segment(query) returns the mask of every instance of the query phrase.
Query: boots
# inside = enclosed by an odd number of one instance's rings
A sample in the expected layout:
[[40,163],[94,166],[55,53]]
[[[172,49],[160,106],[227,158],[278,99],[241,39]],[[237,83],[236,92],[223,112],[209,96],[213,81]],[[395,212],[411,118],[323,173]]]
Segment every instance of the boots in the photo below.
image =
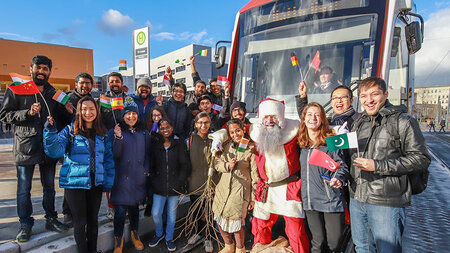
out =
[[246,251],[245,247],[241,248],[236,248],[236,249],[235,253],[246,253]]
[[225,247],[218,253],[235,253],[235,246],[234,242],[231,244],[225,244]]
[[123,236],[121,237],[116,237],[115,235],[114,240],[114,249],[113,253],[122,253],[123,247],[123,240],[124,240]]
[[140,251],[144,249],[144,246],[139,237],[138,231],[134,230],[132,230],[131,233],[131,239],[134,246],[136,250]]

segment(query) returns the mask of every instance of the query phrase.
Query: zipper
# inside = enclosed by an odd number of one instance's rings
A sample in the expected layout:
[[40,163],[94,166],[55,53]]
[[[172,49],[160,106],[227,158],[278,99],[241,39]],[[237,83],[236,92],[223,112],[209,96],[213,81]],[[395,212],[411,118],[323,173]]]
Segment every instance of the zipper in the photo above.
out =
[[[308,206],[309,210],[312,210],[311,204],[310,191],[310,179],[309,181],[310,175],[310,170],[309,163],[307,163],[307,192]],[[311,153],[311,149],[312,151],[313,147],[308,150],[307,160],[309,160],[310,155]]]
[[166,182],[166,195],[168,198],[169,192],[169,173],[168,158],[168,149],[164,150],[166,151],[166,171],[167,169],[166,177],[167,175]]

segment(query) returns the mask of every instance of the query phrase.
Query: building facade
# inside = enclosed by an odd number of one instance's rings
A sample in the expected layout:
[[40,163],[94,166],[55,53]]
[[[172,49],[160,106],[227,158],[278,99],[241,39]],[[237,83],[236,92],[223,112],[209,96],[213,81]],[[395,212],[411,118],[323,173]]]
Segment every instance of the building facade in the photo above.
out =
[[450,85],[445,86],[436,86],[416,87],[414,91],[415,101],[415,110],[416,114],[421,120],[432,119],[438,120],[446,117],[446,115],[448,108],[450,92]]

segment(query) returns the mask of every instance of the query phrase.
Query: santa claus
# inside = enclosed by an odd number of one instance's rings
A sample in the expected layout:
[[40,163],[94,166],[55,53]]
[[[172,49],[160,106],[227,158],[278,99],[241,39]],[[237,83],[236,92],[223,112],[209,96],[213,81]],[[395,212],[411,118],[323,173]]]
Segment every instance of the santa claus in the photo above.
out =
[[309,241],[305,231],[303,219],[304,215],[301,199],[301,189],[299,154],[297,147],[297,136],[299,121],[285,118],[285,108],[284,101],[280,101],[268,98],[260,102],[259,106],[257,122],[252,124],[250,128],[250,136],[256,144],[257,151],[255,153],[259,177],[255,197],[255,204],[253,213],[254,217],[252,221],[252,232],[254,236],[254,243],[269,244],[271,241],[271,230],[279,215],[284,216],[285,222],[285,232],[288,237],[290,245],[294,251],[296,253],[309,251]]

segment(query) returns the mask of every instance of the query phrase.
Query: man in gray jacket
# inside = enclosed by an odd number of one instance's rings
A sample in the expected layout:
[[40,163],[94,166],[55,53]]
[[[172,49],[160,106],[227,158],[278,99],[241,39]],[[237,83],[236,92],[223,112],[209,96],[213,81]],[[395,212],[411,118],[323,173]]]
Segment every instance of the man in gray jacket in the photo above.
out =
[[[411,204],[412,186],[409,177],[412,173],[418,173],[426,171],[430,163],[430,156],[427,150],[424,138],[417,122],[413,117],[407,114],[407,108],[403,106],[394,106],[387,100],[388,94],[385,81],[377,77],[370,77],[363,80],[359,87],[359,99],[365,111],[353,124],[352,131],[356,131],[358,136],[359,154],[355,152],[352,156],[351,178],[349,186],[350,194],[350,207],[352,238],[358,252],[402,252],[402,236],[405,218],[405,207]],[[392,129],[395,124],[398,129]]]

